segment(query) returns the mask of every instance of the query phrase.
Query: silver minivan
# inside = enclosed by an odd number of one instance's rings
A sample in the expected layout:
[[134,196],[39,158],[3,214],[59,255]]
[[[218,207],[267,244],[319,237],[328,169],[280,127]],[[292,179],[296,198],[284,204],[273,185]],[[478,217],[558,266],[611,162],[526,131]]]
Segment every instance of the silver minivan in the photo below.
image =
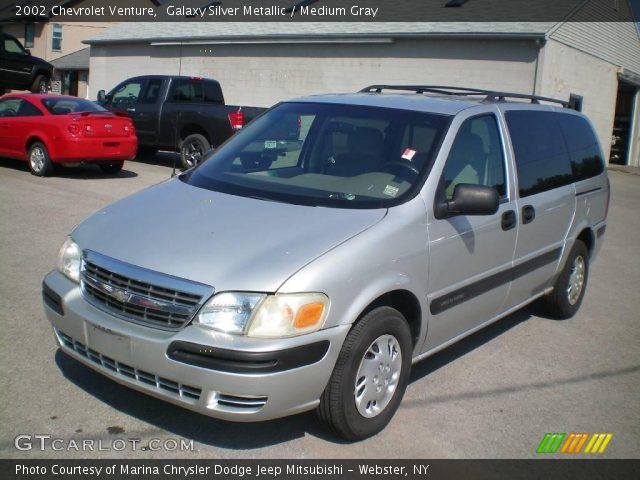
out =
[[318,419],[341,437],[353,440],[371,436],[385,427],[398,408],[408,382],[411,365],[535,300],[551,317],[568,318],[576,313],[584,296],[590,264],[603,243],[609,197],[609,186],[601,148],[588,118],[556,100],[472,89],[379,85],[354,94],[312,96],[277,104],[220,147],[197,167],[100,210],[78,225],[62,245],[57,268],[43,279],[43,301],[58,344],[65,353],[119,383],[205,415],[233,421],[261,421],[314,409]]

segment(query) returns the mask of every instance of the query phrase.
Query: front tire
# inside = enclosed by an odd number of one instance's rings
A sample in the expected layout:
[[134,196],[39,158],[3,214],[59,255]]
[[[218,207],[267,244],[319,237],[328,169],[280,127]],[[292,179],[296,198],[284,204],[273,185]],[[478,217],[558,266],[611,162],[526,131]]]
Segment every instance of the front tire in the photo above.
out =
[[403,397],[409,378],[412,354],[412,343],[410,330],[407,321],[401,313],[391,307],[383,306],[375,309],[363,316],[350,331],[345,340],[334,370],[315,413],[316,417],[323,425],[347,440],[360,440],[376,434],[386,427],[396,411]]
[[540,306],[545,314],[558,319],[568,319],[575,315],[581,304],[586,290],[589,270],[589,265],[588,250],[584,242],[580,240],[576,240],[563,269],[555,282],[553,291],[540,299]]
[[48,86],[49,82],[47,78],[43,75],[37,75],[34,80],[30,90],[33,93],[48,93]]
[[54,171],[54,166],[49,156],[48,150],[44,144],[40,142],[34,142],[30,147],[28,153],[28,162],[31,173],[37,176],[44,177],[49,175]]
[[211,146],[207,138],[200,134],[192,134],[183,139],[180,148],[181,158],[181,162],[184,169],[188,169],[194,167],[199,164],[204,156],[211,148]]
[[113,163],[104,163],[99,165],[99,166],[103,173],[110,174],[115,174],[121,171],[123,167],[124,162],[117,162]]

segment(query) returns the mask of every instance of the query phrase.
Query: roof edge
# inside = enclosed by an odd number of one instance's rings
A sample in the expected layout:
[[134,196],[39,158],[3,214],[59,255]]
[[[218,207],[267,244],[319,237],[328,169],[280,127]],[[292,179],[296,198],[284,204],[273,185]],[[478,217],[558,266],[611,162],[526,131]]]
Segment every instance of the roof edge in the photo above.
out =
[[538,40],[547,38],[547,32],[538,32],[524,33],[510,32],[498,33],[492,32],[488,33],[478,32],[456,32],[452,33],[442,32],[411,33],[395,32],[383,33],[330,33],[319,35],[307,35],[302,33],[290,34],[255,35],[232,35],[185,37],[146,37],[142,38],[96,39],[83,40],[82,43],[89,45],[127,44],[136,43],[171,42],[197,43],[199,41],[227,41],[231,43],[235,40],[244,43],[253,40],[263,43],[269,40],[279,41],[288,40],[294,42],[298,40],[328,40],[362,38],[432,38],[469,39],[473,38],[494,39],[505,39]]

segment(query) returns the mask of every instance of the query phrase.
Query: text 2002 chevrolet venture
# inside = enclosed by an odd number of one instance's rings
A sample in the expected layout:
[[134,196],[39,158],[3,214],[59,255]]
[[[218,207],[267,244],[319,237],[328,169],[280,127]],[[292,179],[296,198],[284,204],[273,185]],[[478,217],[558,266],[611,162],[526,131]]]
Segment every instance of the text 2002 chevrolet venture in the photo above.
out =
[[356,94],[307,97],[276,105],[220,147],[204,163],[174,178],[102,209],[76,227],[62,247],[57,268],[44,278],[44,307],[62,351],[120,383],[203,414],[234,421],[260,421],[316,408],[317,418],[343,437],[359,440],[383,429],[401,403],[413,363],[537,299],[551,314],[565,319],[577,312],[585,292],[590,263],[602,245],[610,191],[599,144],[589,120],[573,110],[539,103],[540,98],[507,102],[503,93],[436,87],[373,86]]

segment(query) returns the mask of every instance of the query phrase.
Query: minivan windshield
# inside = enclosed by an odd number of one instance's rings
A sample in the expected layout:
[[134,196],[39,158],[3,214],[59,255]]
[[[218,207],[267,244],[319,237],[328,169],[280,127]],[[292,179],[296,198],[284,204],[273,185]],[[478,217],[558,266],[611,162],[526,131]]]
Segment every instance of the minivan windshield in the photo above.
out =
[[201,164],[181,177],[183,181],[194,186],[236,195],[297,204],[343,208],[383,208],[401,203],[410,197],[419,187],[431,166],[451,117],[444,115],[377,107],[316,103],[292,103],[279,104],[261,116],[234,136]]

